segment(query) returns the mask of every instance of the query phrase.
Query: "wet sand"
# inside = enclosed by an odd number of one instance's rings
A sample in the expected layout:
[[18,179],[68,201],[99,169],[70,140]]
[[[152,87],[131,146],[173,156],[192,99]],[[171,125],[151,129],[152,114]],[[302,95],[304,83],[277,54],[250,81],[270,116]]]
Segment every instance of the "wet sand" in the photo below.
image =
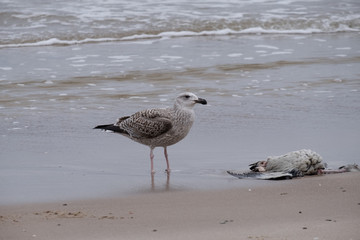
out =
[[141,194],[129,197],[59,202],[50,203],[8,206],[1,206],[0,217],[1,239],[159,239],[311,239],[357,239],[360,234],[359,224],[360,208],[360,190],[358,184],[360,180],[360,174],[355,173],[339,174],[308,177],[284,181],[274,181],[269,184],[256,186],[251,188],[244,186],[232,189],[204,191],[175,191]]
[[[126,196],[135,192],[149,191],[149,149],[121,136],[91,129],[96,125],[114,122],[118,118],[146,108],[171,106],[175,96],[184,91],[191,91],[208,100],[208,105],[195,108],[196,120],[189,134],[184,140],[169,148],[170,167],[173,171],[170,188],[184,190],[217,190],[236,186],[224,173],[228,170],[247,170],[250,163],[304,148],[313,150],[321,155],[331,169],[347,164],[359,163],[360,150],[357,143],[359,138],[360,88],[356,69],[360,67],[358,42],[360,38],[358,33],[341,34],[235,35],[173,38],[63,46],[51,46],[2,49],[3,59],[9,59],[3,66],[0,84],[0,129],[4,130],[0,136],[0,190],[0,204],[15,203],[29,203],[60,200],[91,198],[102,196]],[[156,189],[163,188],[166,177],[162,175],[165,165],[162,149],[155,149]]]

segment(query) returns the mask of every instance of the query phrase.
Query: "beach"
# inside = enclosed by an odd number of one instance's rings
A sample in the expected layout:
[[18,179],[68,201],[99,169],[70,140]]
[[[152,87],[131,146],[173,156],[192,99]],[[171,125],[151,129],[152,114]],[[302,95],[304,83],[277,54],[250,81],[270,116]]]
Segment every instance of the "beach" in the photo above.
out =
[[[353,173],[308,177],[284,181],[260,181],[236,178],[227,174],[228,170],[249,171],[249,164],[296,150],[309,149],[321,155],[328,168],[333,169],[349,164],[359,164],[360,69],[360,5],[354,0],[307,0],[211,1],[165,0],[161,2],[144,1],[101,1],[85,0],[80,2],[40,0],[36,1],[12,0],[0,2],[0,239],[173,239],[189,237],[196,239],[286,239],[358,239],[359,193],[357,185],[359,174]],[[184,92],[192,92],[207,101],[208,105],[197,105],[194,109],[197,118],[186,138],[168,148],[171,176],[164,172],[166,165],[162,147],[154,150],[155,175],[151,178],[149,148],[118,134],[92,129],[97,125],[114,123],[118,119],[144,109],[173,106],[175,97]]]
[[[157,40],[150,44],[141,44],[137,41],[61,46],[52,46],[0,49],[8,66],[14,70],[4,70],[1,91],[1,143],[0,162],[1,190],[0,203],[19,203],[73,199],[88,197],[123,195],[146,191],[150,188],[149,177],[150,168],[149,149],[120,135],[92,129],[97,125],[113,123],[120,117],[129,115],[146,108],[171,106],[176,96],[181,92],[190,91],[207,100],[209,105],[195,106],[196,120],[186,139],[168,148],[171,170],[171,187],[175,189],[219,189],[230,188],[236,185],[226,173],[227,170],[247,170],[250,163],[302,149],[310,149],[321,155],[330,168],[335,168],[348,164],[359,163],[358,139],[360,135],[359,120],[360,112],[359,83],[356,69],[360,66],[358,44],[360,36],[357,32],[341,34],[289,35],[252,35],[184,37]],[[165,160],[161,148],[155,148],[155,182],[160,190],[166,181],[164,176]],[[240,46],[243,56],[229,57]],[[121,61],[122,66],[115,67],[113,61]],[[161,63],[151,59],[163,59]],[[345,56],[336,56],[340,52]]]
[[283,181],[274,181],[269,185],[250,188],[243,187],[224,190],[194,191],[170,191],[153,194],[141,194],[129,197],[94,199],[86,199],[74,201],[67,201],[39,204],[33,204],[1,206],[0,217],[1,239],[138,239],[291,239],[324,239],[328,240],[335,239],[357,239],[360,234],[359,224],[360,204],[360,191],[358,185],[360,178],[360,173],[345,173],[320,176],[315,176]]

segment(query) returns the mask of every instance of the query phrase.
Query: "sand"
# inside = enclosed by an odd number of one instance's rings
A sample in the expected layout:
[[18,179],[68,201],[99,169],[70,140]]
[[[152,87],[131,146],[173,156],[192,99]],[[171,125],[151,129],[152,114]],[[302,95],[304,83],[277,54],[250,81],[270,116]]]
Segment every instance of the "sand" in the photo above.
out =
[[227,190],[199,191],[175,191],[155,193],[140,194],[128,197],[105,199],[90,199],[78,201],[9,206],[1,206],[0,216],[0,239],[154,239],[310,239],[359,239],[360,233],[360,189],[358,185],[360,181],[360,173],[344,173],[331,175],[308,177],[293,180],[277,181],[270,185],[256,187],[251,189],[244,187]]

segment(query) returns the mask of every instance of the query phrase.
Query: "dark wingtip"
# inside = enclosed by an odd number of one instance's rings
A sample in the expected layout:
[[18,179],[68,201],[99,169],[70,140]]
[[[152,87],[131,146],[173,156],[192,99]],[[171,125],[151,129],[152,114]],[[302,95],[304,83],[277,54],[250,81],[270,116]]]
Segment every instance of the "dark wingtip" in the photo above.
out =
[[109,127],[114,125],[112,124],[107,124],[105,125],[99,125],[94,127],[93,129],[100,129],[107,130],[108,127],[109,129]]
[[93,129],[97,129],[106,130],[114,131],[118,129],[119,127],[113,125],[115,124],[107,124],[105,125],[99,125],[94,127]]
[[93,128],[94,129],[100,129],[114,132],[118,133],[129,134],[124,130],[122,129],[118,126],[113,125],[115,124],[108,124],[106,125],[99,125]]

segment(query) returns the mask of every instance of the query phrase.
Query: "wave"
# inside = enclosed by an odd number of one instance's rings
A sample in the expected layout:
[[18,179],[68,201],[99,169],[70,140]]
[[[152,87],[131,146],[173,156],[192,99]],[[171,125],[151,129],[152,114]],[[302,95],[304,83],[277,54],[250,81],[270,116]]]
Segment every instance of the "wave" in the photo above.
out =
[[33,4],[31,0],[4,1],[0,14],[0,48],[57,45],[70,45],[116,41],[135,41],[145,39],[159,39],[194,36],[250,34],[306,34],[348,32],[360,32],[360,6],[355,0],[286,0],[278,1],[268,0],[246,1],[224,0],[218,1],[206,0],[199,2],[188,0],[165,0],[160,4],[150,1],[127,0],[119,1],[114,0],[95,2],[91,0],[76,2],[69,0],[62,0],[61,4],[56,1],[49,1],[45,4]]
[[[162,38],[187,37],[196,36],[205,36],[228,35],[252,34],[305,34],[322,33],[326,33],[322,30],[313,28],[304,29],[282,30],[269,29],[265,29],[261,27],[254,27],[246,29],[237,31],[230,29],[226,29],[210,31],[203,31],[199,32],[189,31],[180,31],[176,32],[174,31],[164,32],[157,34],[142,34],[129,36],[121,38],[120,40],[137,40],[141,39]],[[327,33],[348,32],[360,32],[360,30],[351,28],[344,26],[339,27],[339,28]]]
[[117,41],[120,39],[112,38],[88,38],[81,40],[61,40],[57,38],[50,38],[52,39],[37,41],[39,42],[20,43],[6,44],[0,45],[0,48],[5,48],[22,47],[26,47],[45,46],[56,45],[60,46],[71,45],[83,44],[88,43],[95,43],[106,42]]
[[314,28],[300,29],[281,30],[271,29],[265,29],[261,27],[254,27],[242,30],[233,30],[228,28],[220,30],[206,31],[194,32],[196,31],[169,31],[163,32],[156,34],[136,34],[128,36],[115,38],[104,37],[96,38],[87,38],[79,40],[62,40],[58,38],[52,38],[45,40],[36,41],[34,42],[18,43],[0,44],[0,48],[30,47],[43,46],[63,46],[84,44],[95,43],[116,42],[123,41],[131,41],[155,39],[164,39],[182,37],[209,36],[223,36],[230,35],[253,34],[308,34],[327,33],[350,32],[360,32],[360,30],[341,25],[338,28],[331,31],[324,32],[323,30]]

